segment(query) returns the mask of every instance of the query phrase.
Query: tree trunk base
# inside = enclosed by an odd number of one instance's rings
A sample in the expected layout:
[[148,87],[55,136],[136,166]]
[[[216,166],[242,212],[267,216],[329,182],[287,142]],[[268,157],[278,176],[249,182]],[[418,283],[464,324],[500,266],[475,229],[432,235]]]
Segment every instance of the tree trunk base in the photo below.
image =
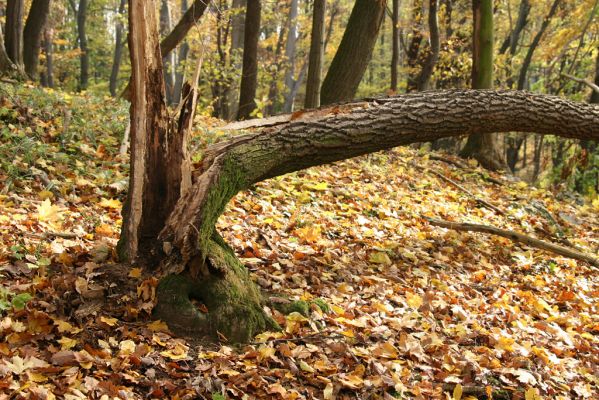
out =
[[[199,278],[194,278],[189,275],[170,275],[162,279],[157,288],[157,303],[153,311],[154,317],[164,321],[176,335],[190,336],[212,340],[226,339],[232,342],[248,342],[258,333],[269,329],[276,330],[280,329],[277,323],[265,313],[262,307],[262,298],[256,285],[251,281],[248,271],[236,257],[233,250],[216,234],[209,243],[207,258],[200,269]],[[193,300],[201,304],[197,307]]]
[[466,144],[460,153],[460,156],[464,158],[475,158],[484,168],[495,171],[508,169],[503,156],[499,153],[496,141],[495,134],[485,134],[470,135]]

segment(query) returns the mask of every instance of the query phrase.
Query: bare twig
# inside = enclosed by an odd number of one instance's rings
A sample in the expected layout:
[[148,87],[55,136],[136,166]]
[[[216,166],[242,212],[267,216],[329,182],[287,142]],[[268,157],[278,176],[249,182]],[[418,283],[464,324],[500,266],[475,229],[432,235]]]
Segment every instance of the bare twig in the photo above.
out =
[[129,141],[130,131],[131,125],[129,120],[127,124],[121,144],[119,150],[119,155],[121,156],[125,156],[129,148],[130,139]]
[[561,76],[565,77],[574,81],[584,84],[592,89],[597,93],[599,93],[599,86],[588,80],[580,78],[577,77],[566,73],[561,73]]
[[25,232],[25,234],[29,236],[38,238],[45,239],[53,237],[57,237],[65,239],[74,239],[80,237],[78,234],[66,232],[49,232],[39,233],[29,232]]
[[543,241],[517,232],[502,229],[491,226],[469,223],[462,223],[439,220],[424,217],[431,225],[459,231],[465,231],[485,233],[491,234],[507,238],[513,241],[523,243],[529,246],[544,250],[566,257],[587,262],[595,267],[599,267],[599,259],[587,254],[561,246]]
[[502,210],[490,203],[485,200],[481,199],[465,188],[453,180],[436,171],[431,169],[430,172],[441,179],[451,184],[457,188],[461,190],[480,204],[494,211],[500,215],[506,215]]

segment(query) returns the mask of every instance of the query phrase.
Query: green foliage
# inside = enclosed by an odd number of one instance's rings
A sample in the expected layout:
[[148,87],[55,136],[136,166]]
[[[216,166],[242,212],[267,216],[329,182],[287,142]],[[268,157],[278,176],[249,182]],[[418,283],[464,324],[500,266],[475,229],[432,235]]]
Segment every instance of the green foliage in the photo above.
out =
[[24,293],[16,294],[10,291],[3,287],[0,287],[0,315],[4,312],[10,310],[12,307],[16,310],[20,310],[24,309],[26,305],[33,297],[28,293]]
[[82,170],[84,162],[96,159],[98,151],[116,151],[127,123],[128,106],[123,102],[103,97],[84,95],[73,95],[48,89],[17,86],[1,83],[0,88],[0,120],[4,124],[0,129],[0,138],[3,144],[0,148],[0,174],[6,174],[6,183],[5,190],[9,189],[12,183],[19,178],[31,179],[42,171],[49,172],[46,165],[54,164],[52,172],[56,174],[62,170]]

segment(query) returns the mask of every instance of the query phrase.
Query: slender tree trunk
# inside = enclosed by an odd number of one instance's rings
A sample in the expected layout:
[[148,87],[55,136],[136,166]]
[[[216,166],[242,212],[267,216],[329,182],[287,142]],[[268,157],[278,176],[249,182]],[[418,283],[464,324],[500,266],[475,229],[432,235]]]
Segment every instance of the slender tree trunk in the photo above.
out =
[[287,65],[285,76],[285,84],[287,91],[285,97],[284,108],[284,112],[291,112],[293,108],[293,104],[295,99],[293,96],[293,89],[295,82],[296,50],[298,37],[297,22],[299,0],[291,0],[290,5],[288,23],[288,32],[285,50],[286,63]]
[[306,95],[304,108],[317,108],[320,104],[320,90],[322,78],[322,68],[324,52],[325,26],[326,0],[314,0],[311,37],[311,43],[309,56],[308,75],[306,86]]
[[550,23],[557,10],[558,7],[561,0],[554,0],[554,1],[549,12],[543,21],[539,30],[533,39],[529,47],[521,68],[519,75],[517,88],[520,90],[524,89],[526,85],[526,81],[527,73],[533,57],[533,55],[543,35]]
[[36,80],[38,76],[39,58],[42,36],[43,31],[46,23],[50,8],[50,0],[32,0],[30,10],[25,25],[23,33],[23,61],[26,74],[33,80]]
[[287,25],[283,24],[281,28],[274,53],[274,60],[275,66],[270,79],[270,83],[268,95],[269,103],[266,108],[266,114],[271,115],[280,112],[281,106],[279,99],[278,77],[283,64],[280,59],[286,34]]
[[[240,70],[242,67],[242,53],[244,45],[245,13],[247,2],[246,0],[233,0],[232,5],[234,13],[231,19],[231,41],[229,53],[229,59],[236,70]],[[239,80],[235,79],[228,88],[226,94],[229,107],[229,115],[227,119],[231,120],[236,118],[238,111],[238,96]]]
[[440,42],[440,37],[438,23],[438,0],[429,0],[429,13],[428,20],[430,36],[430,51],[427,56],[420,74],[417,79],[417,90],[421,91],[429,89],[431,76],[439,58]]
[[406,54],[408,69],[408,73],[406,89],[407,92],[411,92],[417,90],[417,82],[419,58],[423,38],[421,30],[423,14],[422,13],[422,0],[414,0],[412,7],[412,33],[410,42],[408,46]]
[[346,100],[350,100],[354,97],[371,57],[372,53],[385,12],[386,6],[386,0],[356,0],[342,39],[324,80],[321,90],[321,104],[328,104]]
[[9,57],[14,64],[19,65],[23,64],[22,52],[23,36],[24,0],[8,0],[6,6],[6,26],[5,43],[6,51]]
[[89,80],[89,52],[87,40],[86,27],[88,0],[79,0],[79,4],[77,10],[77,25],[79,46],[81,54],[80,55],[80,76],[78,90],[83,91],[88,88]]
[[112,97],[116,97],[117,93],[118,78],[125,41],[124,40],[124,27],[122,21],[122,19],[126,11],[127,0],[121,0],[118,11],[115,28],[115,49],[114,51],[112,68],[109,83],[109,89]]
[[[595,85],[599,86],[599,45],[597,48],[597,52],[595,66],[595,74],[594,81]],[[590,97],[589,102],[595,104],[599,104],[599,94],[597,91],[593,90]]]
[[203,15],[210,1],[211,0],[195,0],[191,7],[187,10],[169,34],[161,41],[160,46],[161,53],[164,57],[174,50],[185,37],[189,31]]
[[[178,104],[181,100],[182,90],[184,82],[185,77],[185,73],[184,66],[188,56],[189,52],[189,43],[184,39],[179,48],[179,52],[177,56],[177,65],[175,69],[175,77],[173,95],[173,104]],[[183,15],[188,9],[188,5],[187,0],[182,0],[181,5],[181,11]]]
[[399,31],[399,18],[400,0],[393,0],[392,7],[392,46],[391,69],[391,83],[390,88],[392,92],[397,92],[398,86],[398,77],[399,55],[400,50]]
[[45,62],[46,66],[45,77],[46,81],[45,86],[52,88],[54,87],[53,66],[53,28],[47,28],[44,32],[44,42]]
[[519,9],[518,15],[516,23],[514,27],[508,36],[504,41],[499,51],[500,54],[503,54],[509,49],[512,56],[516,53],[518,43],[521,33],[526,26],[528,22],[528,18],[531,8],[529,0],[522,0],[520,4]]
[[536,135],[534,143],[533,168],[533,174],[531,180],[532,182],[536,182],[538,178],[540,171],[542,156],[542,152],[543,146],[544,136]]
[[[472,89],[490,89],[493,85],[493,49],[494,45],[493,32],[493,0],[473,0],[473,14],[474,18],[473,47]],[[506,167],[505,161],[502,154],[499,150],[499,144],[496,135],[490,134],[470,135],[467,142],[461,153],[462,157],[472,157],[476,159],[486,168],[494,170],[502,169]]]
[[445,33],[446,39],[452,38],[453,32],[452,18],[453,14],[453,4],[454,0],[442,0],[445,5]]
[[0,76],[7,76],[12,74],[18,70],[16,65],[11,61],[6,52],[5,47],[4,39],[1,27],[0,25]]
[[257,87],[258,64],[257,55],[258,45],[260,30],[261,8],[260,0],[247,0],[244,40],[243,62],[239,104],[237,119],[240,120],[249,118],[257,107],[255,99]]
[[[164,77],[166,92],[166,98],[169,105],[173,103],[174,77],[173,71],[174,63],[174,52],[171,51],[167,54],[163,55],[163,63]],[[160,8],[160,34],[165,37],[171,30],[171,12],[169,2],[169,0],[162,0]]]

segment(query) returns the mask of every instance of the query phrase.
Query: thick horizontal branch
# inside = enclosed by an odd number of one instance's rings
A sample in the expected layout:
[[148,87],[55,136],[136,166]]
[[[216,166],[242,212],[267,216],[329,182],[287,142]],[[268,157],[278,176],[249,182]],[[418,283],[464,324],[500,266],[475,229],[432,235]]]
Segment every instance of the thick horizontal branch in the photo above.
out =
[[178,203],[161,237],[172,242],[184,255],[184,259],[201,252],[199,240],[209,238],[216,221],[228,201],[238,192],[259,181],[287,173],[406,144],[429,141],[452,136],[516,131],[558,135],[571,138],[599,140],[599,107],[585,103],[578,103],[552,96],[540,95],[520,91],[466,90],[448,90],[416,93],[331,106],[304,112],[299,112],[272,122],[272,126],[265,127],[257,132],[236,137],[208,148],[194,186]]
[[543,241],[517,232],[502,229],[491,226],[471,223],[462,223],[439,220],[429,218],[425,218],[431,225],[459,231],[465,231],[491,234],[507,238],[513,241],[522,243],[532,247],[544,250],[566,257],[586,262],[596,267],[599,267],[599,259],[594,257],[572,249]]

